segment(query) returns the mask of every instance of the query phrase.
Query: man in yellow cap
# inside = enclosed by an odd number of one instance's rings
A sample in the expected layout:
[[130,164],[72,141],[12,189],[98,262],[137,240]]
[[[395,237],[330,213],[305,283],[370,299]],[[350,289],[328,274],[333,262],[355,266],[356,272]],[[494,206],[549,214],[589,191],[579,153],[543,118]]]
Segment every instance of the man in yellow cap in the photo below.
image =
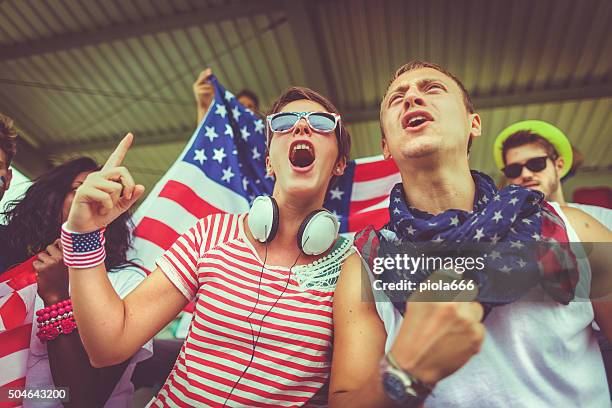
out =
[[[546,198],[563,218],[567,228],[570,240],[576,242],[581,240],[574,229],[575,220],[567,213],[573,211],[568,206],[580,209],[599,221],[609,229],[612,229],[612,211],[606,208],[589,205],[583,205],[565,202],[561,180],[570,171],[573,161],[573,151],[569,140],[560,129],[549,123],[538,120],[525,120],[511,125],[504,129],[497,137],[494,144],[494,158],[497,165],[511,184],[516,184],[542,192]],[[608,382],[612,392],[612,345],[599,333],[598,338],[608,374]]]
[[560,180],[572,169],[573,159],[573,152],[569,140],[561,130],[549,123],[538,120],[527,120],[510,125],[499,134],[494,144],[494,157],[496,164],[511,184],[516,184],[542,192],[548,201],[556,203],[562,206],[568,206],[578,208],[592,216],[608,228],[612,230],[612,210],[601,207],[571,203],[566,202]]

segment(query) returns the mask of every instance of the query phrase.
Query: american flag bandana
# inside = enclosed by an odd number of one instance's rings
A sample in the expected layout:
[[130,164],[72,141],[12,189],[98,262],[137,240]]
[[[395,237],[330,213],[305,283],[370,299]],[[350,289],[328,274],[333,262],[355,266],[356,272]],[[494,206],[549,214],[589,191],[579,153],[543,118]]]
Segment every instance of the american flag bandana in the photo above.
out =
[[[480,271],[472,271],[464,276],[477,282],[479,293],[477,299],[487,308],[507,304],[517,300],[538,283],[557,301],[566,304],[572,299],[578,278],[576,263],[568,245],[564,245],[568,240],[563,223],[550,206],[542,204],[543,195],[539,192],[512,185],[498,191],[492,179],[479,172],[471,171],[476,185],[476,195],[473,212],[451,209],[437,215],[429,214],[409,206],[405,200],[403,185],[399,183],[393,188],[390,198],[390,222],[377,233],[372,227],[356,235],[355,244],[371,268],[375,257],[393,257],[399,253],[407,253],[411,256],[433,254],[451,256],[474,256],[478,253],[485,258],[485,268]],[[379,278],[384,282],[412,281],[418,285],[435,271],[421,268],[411,273],[393,268],[386,268]],[[403,314],[409,291],[404,291],[401,301],[394,301],[396,308]],[[398,294],[386,291],[390,299],[397,299]]]

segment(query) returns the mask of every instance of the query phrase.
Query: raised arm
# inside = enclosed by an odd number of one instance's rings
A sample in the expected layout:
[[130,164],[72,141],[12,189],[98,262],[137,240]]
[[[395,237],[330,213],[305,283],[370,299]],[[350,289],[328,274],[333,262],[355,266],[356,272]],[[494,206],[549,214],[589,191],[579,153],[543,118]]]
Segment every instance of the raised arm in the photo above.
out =
[[[158,268],[123,300],[117,295],[108,278],[104,262],[96,266],[84,269],[69,267],[72,303],[79,333],[93,366],[98,367],[114,365],[122,362],[129,358],[147,341],[172,320],[189,301]],[[145,188],[141,185],[136,185],[127,169],[120,166],[134,138],[129,133],[120,143],[100,171],[91,173],[76,192],[66,226],[67,230],[77,233],[86,233],[98,230],[108,225],[142,196]]]
[[[378,316],[374,302],[363,298],[371,295],[367,273],[361,266],[361,259],[355,254],[345,262],[334,296],[334,347],[329,401],[331,407],[391,407],[396,406],[383,389],[380,371],[380,363],[385,353],[386,332],[383,324]],[[431,388],[441,379],[453,373],[467,362],[479,349],[484,337],[484,327],[480,322],[483,307],[474,302],[441,303],[409,301],[401,328],[390,352],[402,369]]]

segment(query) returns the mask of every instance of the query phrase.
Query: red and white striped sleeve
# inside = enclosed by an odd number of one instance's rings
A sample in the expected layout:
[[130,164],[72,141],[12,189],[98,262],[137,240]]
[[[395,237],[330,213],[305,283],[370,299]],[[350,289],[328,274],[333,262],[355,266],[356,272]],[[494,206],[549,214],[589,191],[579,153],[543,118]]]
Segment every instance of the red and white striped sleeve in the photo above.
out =
[[200,220],[191,228],[176,240],[175,243],[155,262],[159,267],[170,280],[181,292],[189,301],[193,300],[199,287],[198,278],[197,267],[203,247],[205,249],[208,236],[209,216]]

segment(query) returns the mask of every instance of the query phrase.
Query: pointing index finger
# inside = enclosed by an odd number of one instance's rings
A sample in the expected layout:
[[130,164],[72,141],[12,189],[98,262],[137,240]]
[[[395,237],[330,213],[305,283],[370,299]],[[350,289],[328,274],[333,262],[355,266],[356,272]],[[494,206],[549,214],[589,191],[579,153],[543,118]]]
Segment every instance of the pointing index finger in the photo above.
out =
[[121,141],[113,152],[108,158],[106,162],[102,168],[102,170],[107,170],[111,168],[117,167],[121,165],[125,157],[125,156],[131,145],[133,140],[133,136],[132,133],[128,133]]

